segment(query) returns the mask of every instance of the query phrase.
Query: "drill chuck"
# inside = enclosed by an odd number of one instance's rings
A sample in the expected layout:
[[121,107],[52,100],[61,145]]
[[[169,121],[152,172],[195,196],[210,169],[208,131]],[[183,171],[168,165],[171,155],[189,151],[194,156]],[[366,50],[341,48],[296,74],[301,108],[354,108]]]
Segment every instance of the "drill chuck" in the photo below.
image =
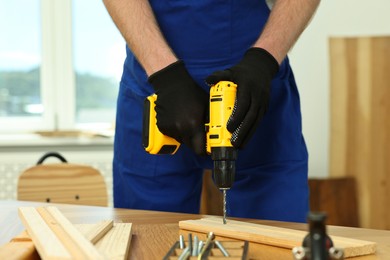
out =
[[214,179],[216,186],[220,189],[229,189],[232,187],[235,177],[235,173],[236,169],[235,166],[235,162],[237,158],[237,150],[232,147],[213,147],[211,155],[212,159],[214,162],[213,173]]

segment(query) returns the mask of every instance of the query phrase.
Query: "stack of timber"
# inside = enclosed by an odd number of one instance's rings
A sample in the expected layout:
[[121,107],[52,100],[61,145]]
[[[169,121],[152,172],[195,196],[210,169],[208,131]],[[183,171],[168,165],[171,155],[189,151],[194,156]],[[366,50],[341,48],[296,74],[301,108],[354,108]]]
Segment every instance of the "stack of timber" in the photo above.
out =
[[132,223],[115,223],[111,220],[107,220],[94,224],[84,224],[74,225],[55,207],[21,207],[19,210],[19,215],[27,231],[25,231],[0,248],[0,259],[87,259],[95,260],[102,259],[127,259],[131,240]]
[[[196,220],[179,221],[179,226],[181,230],[203,233],[213,232],[217,236],[234,239],[247,241],[254,243],[289,249],[302,245],[302,241],[307,234],[307,232],[285,228],[276,227],[239,221],[229,220],[227,224],[222,223],[221,218],[215,217],[209,217]],[[345,258],[373,254],[375,254],[377,246],[375,242],[353,239],[335,236],[330,236],[336,248],[343,249]]]

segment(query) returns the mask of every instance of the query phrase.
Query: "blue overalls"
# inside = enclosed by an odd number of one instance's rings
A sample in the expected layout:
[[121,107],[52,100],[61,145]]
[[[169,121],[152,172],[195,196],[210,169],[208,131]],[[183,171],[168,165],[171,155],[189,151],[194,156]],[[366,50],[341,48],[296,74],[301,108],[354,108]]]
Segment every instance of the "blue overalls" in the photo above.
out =
[[[301,117],[299,95],[288,59],[285,59],[272,83],[270,106],[255,134],[245,148],[239,151],[236,166],[236,179],[232,188],[228,193],[228,216],[303,222],[308,210],[308,187],[307,182],[308,156],[301,129]],[[212,167],[211,158],[197,156],[183,144],[175,155],[150,155],[144,151],[142,144],[142,112],[144,98],[153,93],[153,89],[147,82],[147,76],[128,48],[118,99],[113,168],[114,190],[114,207],[194,213],[199,211],[203,169]],[[203,80],[214,71],[228,68],[236,64],[259,36],[270,12],[264,0],[199,0],[195,1],[183,0],[150,0],[151,4],[160,27],[167,41],[179,59],[183,60],[189,72],[197,83],[208,92],[209,88]]]

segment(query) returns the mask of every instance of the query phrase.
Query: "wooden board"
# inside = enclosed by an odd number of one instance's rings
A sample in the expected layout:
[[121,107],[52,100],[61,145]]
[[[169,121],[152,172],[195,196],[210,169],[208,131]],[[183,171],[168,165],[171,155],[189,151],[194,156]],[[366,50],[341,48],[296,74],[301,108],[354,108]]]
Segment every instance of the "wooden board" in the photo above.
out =
[[100,222],[96,224],[89,225],[83,230],[78,229],[87,239],[88,240],[94,244],[95,244],[103,237],[113,228],[114,224],[112,220],[106,220]]
[[61,242],[59,238],[55,234],[49,227],[43,219],[35,208],[28,207],[24,208],[19,208],[20,217],[24,225],[32,239],[37,250],[42,258],[45,259],[55,258],[60,259],[71,259],[71,255]]
[[[203,233],[214,232],[215,235],[242,240],[279,247],[291,249],[302,244],[303,239],[307,234],[307,232],[290,229],[257,224],[231,220],[228,220],[228,224],[224,225],[221,218],[213,217],[196,220],[192,220],[180,221],[179,224],[180,229],[194,231]],[[376,243],[368,241],[332,236],[331,237],[336,247],[344,249],[344,256],[349,257],[373,254],[376,252]]]
[[65,218],[57,208],[53,207],[38,208],[30,207],[21,207],[19,210],[19,214],[22,221],[32,239],[37,250],[42,259],[103,259],[103,257],[91,243]]
[[390,208],[388,204],[390,197],[390,108],[390,36],[381,37],[339,37],[331,38],[329,42],[330,51],[331,101],[330,107],[331,111],[330,154],[330,176],[335,177],[350,176],[355,177],[357,184],[360,226],[365,228],[390,230]]
[[[105,221],[101,222],[96,224],[75,224],[76,228],[87,237],[90,237],[90,241],[96,241],[95,245],[98,251],[104,255],[106,259],[127,259],[131,242],[132,234],[132,223],[113,223],[113,227],[109,230],[103,236],[98,234],[98,230],[107,229],[105,228],[112,223]],[[92,237],[91,234],[95,234]]]
[[[94,243],[98,251],[107,259],[127,259],[131,241],[131,233],[132,223],[116,223],[114,224],[112,220],[106,220],[95,224],[75,224],[74,226],[90,241]],[[15,237],[8,243],[0,247],[0,259],[6,259],[10,260],[14,259],[21,260],[37,260],[41,259],[29,234],[25,230],[22,233]]]
[[[103,255],[105,259],[127,259],[131,241],[131,233],[132,223],[116,223],[114,224],[112,220],[107,220],[94,224],[74,224],[75,228],[81,232],[85,238],[95,244],[97,251]],[[25,230],[22,233],[15,237],[8,243],[0,247],[0,259],[30,260],[41,259],[29,234]]]
[[10,242],[0,246],[0,259],[15,260],[13,259],[21,260],[25,259],[34,260],[39,260],[40,258],[38,254],[32,241],[28,241],[24,241]]
[[15,260],[40,260],[39,254],[38,254],[32,241],[30,236],[28,234],[25,230],[23,232],[16,236],[11,239],[11,241],[5,244],[0,247],[0,259]]
[[123,259],[128,259],[129,250],[131,242],[132,234],[132,223],[114,223],[114,227],[103,237],[98,241],[95,245],[99,252],[100,252],[108,259],[116,260]]

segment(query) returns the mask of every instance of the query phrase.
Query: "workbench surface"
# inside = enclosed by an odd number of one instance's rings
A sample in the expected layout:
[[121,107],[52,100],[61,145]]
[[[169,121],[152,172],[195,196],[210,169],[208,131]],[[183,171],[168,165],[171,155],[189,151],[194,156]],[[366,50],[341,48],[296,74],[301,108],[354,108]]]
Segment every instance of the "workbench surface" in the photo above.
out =
[[[182,220],[205,218],[205,215],[174,213],[138,210],[118,209],[106,207],[82,206],[38,203],[18,201],[0,201],[0,246],[7,242],[13,237],[17,235],[24,230],[21,220],[19,219],[17,209],[22,206],[57,206],[64,215],[74,224],[91,223],[95,223],[102,220],[112,219],[117,222],[124,222],[133,223],[132,233],[133,233],[130,250],[130,259],[162,259],[174,242],[178,240],[179,236],[179,231],[178,222]],[[367,256],[352,258],[350,259],[390,259],[390,231],[355,228],[332,226],[327,226],[328,234],[377,242],[378,246],[376,255]],[[263,259],[292,259],[292,255],[290,250],[261,245],[256,245],[256,258]],[[248,220],[248,221],[261,224],[307,231],[307,224],[257,220]]]

